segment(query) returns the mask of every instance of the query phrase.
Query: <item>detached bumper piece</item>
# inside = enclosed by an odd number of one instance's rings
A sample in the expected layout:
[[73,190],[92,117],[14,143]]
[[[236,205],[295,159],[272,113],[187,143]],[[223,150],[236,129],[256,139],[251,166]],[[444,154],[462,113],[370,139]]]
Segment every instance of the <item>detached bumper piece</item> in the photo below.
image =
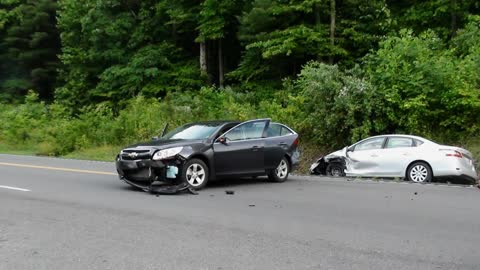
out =
[[186,183],[184,182],[177,185],[160,185],[154,186],[156,185],[151,185],[148,190],[150,193],[155,194],[168,195],[172,195],[177,194],[183,192],[189,192],[189,193],[194,195],[198,195],[198,192],[197,192]]

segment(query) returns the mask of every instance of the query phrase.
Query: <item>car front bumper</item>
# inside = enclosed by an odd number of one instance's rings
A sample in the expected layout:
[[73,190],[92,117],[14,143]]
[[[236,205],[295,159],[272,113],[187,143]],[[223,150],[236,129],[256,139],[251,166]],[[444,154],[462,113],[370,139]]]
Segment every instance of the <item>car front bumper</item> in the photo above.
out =
[[116,160],[116,168],[120,179],[131,185],[144,189],[150,186],[154,181],[171,182],[175,181],[180,172],[180,169],[183,161],[178,159],[156,161],[151,159],[133,160],[124,160],[119,157]]

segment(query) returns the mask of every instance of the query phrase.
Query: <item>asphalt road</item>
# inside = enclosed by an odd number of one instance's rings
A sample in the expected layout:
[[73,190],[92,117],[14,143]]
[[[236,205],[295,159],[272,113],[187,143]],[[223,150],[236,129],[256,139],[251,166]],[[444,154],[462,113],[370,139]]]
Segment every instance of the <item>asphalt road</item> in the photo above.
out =
[[[473,269],[480,269],[480,190],[476,188],[440,185],[424,185],[294,176],[282,184],[267,183],[262,179],[233,179],[211,185],[197,195],[155,196],[130,188],[116,177],[113,163],[108,163],[7,155],[0,155],[0,269],[212,269]],[[224,190],[235,190],[235,195],[226,195]]]

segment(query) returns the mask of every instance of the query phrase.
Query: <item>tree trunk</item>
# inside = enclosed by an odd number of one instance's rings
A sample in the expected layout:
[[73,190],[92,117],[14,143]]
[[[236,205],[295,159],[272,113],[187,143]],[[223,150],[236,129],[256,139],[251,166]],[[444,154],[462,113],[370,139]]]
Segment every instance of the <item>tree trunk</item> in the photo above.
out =
[[450,36],[452,39],[455,35],[457,30],[457,0],[451,0],[451,23]]
[[[336,21],[335,23],[336,17],[336,0],[330,0],[330,43],[332,47],[332,49],[335,45],[335,35]],[[329,58],[329,64],[333,65],[334,61],[334,59],[333,55],[330,55]]]
[[200,43],[200,67],[202,75],[206,75],[207,73],[207,65],[206,42],[204,41]]
[[[320,31],[321,26],[321,22],[320,11],[321,9],[319,4],[316,4],[315,7],[314,11],[315,15],[315,25],[317,29],[317,31]],[[321,60],[321,54],[317,55],[317,60]]]
[[218,58],[219,76],[219,87],[222,88],[224,87],[224,65],[222,47],[222,41],[220,38],[218,41]]

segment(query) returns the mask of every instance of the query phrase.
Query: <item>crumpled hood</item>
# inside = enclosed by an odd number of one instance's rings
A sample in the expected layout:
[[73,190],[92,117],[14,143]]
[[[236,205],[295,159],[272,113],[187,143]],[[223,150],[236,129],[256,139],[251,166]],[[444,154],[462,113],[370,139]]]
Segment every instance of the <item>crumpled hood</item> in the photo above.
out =
[[153,149],[158,150],[176,147],[183,146],[190,146],[194,144],[202,143],[204,141],[202,140],[187,140],[177,139],[165,140],[159,139],[161,140],[153,140],[148,142],[144,142],[131,145],[124,148],[125,149],[130,149],[134,148],[139,149],[149,149],[149,150]]
[[342,149],[331,153],[323,157],[325,161],[328,161],[329,159],[341,157],[346,157],[346,151],[347,147],[346,147]]

